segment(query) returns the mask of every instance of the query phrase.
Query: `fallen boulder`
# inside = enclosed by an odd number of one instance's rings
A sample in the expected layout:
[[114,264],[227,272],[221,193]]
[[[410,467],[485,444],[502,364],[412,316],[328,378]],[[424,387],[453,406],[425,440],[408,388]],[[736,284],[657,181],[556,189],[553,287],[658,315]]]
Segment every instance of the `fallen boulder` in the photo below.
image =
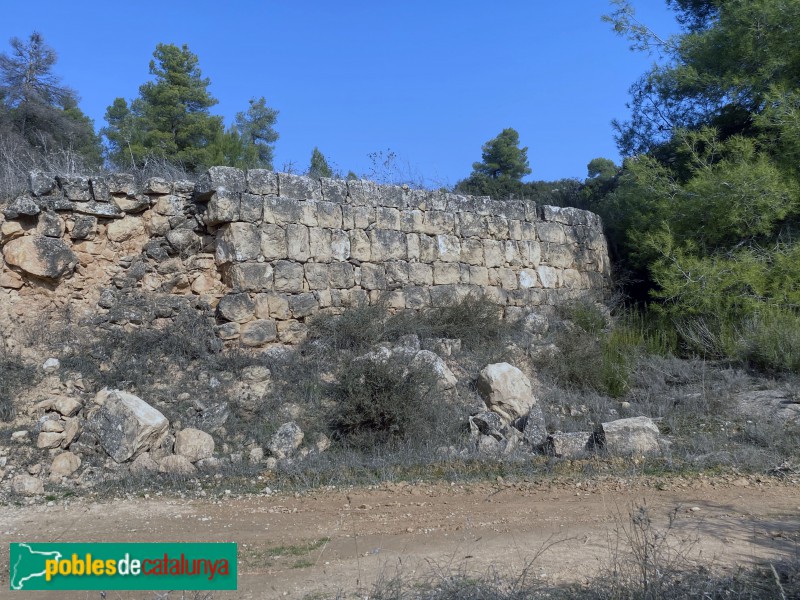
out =
[[477,390],[482,397],[487,407],[501,416],[505,422],[509,423],[520,417],[528,415],[533,405],[537,403],[530,381],[521,370],[506,362],[487,365],[480,373],[477,382]]
[[596,429],[593,435],[593,442],[595,446],[615,456],[622,456],[656,454],[660,453],[659,440],[660,432],[651,418],[640,416],[641,417],[626,418],[600,424]]

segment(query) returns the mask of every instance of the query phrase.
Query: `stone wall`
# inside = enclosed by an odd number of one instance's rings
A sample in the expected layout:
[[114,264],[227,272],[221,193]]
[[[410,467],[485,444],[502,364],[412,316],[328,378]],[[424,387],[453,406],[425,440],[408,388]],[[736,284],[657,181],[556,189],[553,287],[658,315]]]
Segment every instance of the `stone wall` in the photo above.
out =
[[[445,305],[471,292],[484,293],[505,307],[506,317],[517,318],[537,307],[580,296],[604,294],[609,282],[609,259],[599,217],[586,211],[412,189],[369,182],[311,178],[267,171],[214,167],[194,182],[151,179],[138,187],[130,175],[118,174],[96,178],[31,173],[29,192],[9,202],[0,219],[0,284],[7,306],[27,306],[26,298],[46,298],[52,308],[68,305],[107,314],[122,326],[171,317],[169,296],[192,296],[216,309],[219,337],[252,346],[297,342],[304,336],[305,320],[321,310],[336,311],[366,303],[386,302],[390,307],[419,309]],[[162,299],[141,315],[114,309],[123,291],[151,292]]]

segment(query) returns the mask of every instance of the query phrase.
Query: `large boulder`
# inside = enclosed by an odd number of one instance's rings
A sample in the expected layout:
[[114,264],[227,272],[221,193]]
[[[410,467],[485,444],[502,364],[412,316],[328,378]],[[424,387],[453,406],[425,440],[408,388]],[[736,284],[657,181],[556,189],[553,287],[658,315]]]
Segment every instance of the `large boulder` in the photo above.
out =
[[135,395],[119,390],[102,390],[98,395],[97,401],[102,402],[100,407],[92,412],[87,420],[87,425],[96,435],[102,448],[118,463],[134,458],[158,444],[167,431],[168,421],[162,413]]
[[650,418],[642,416],[617,420],[602,424],[596,428],[594,435],[594,442],[596,446],[612,455],[617,456],[656,454],[660,453],[659,440],[660,432],[655,424]]
[[40,495],[44,493],[43,482],[38,478],[25,474],[17,474],[11,481],[11,488],[13,492],[21,495],[30,496]]
[[480,372],[477,383],[477,390],[482,397],[487,407],[501,416],[506,423],[513,422],[516,418],[527,416],[532,408],[537,402],[529,379],[522,371],[508,363],[489,364]]
[[279,459],[290,458],[303,442],[304,435],[299,426],[294,422],[288,422],[280,426],[277,432],[273,435],[268,444],[268,449],[275,458]]
[[61,477],[72,475],[81,465],[81,458],[71,452],[67,451],[57,455],[53,460],[50,469],[50,476],[51,480],[60,480]]
[[6,262],[10,265],[15,266],[28,274],[42,279],[57,280],[64,276],[72,274],[78,262],[77,257],[61,239],[35,235],[21,237],[8,242],[3,248],[3,255]]
[[160,473],[184,476],[189,476],[195,474],[197,470],[187,457],[180,455],[170,455],[161,459],[158,464]]
[[202,430],[191,428],[187,428],[178,432],[175,437],[175,454],[183,456],[193,463],[199,460],[211,457],[213,455],[215,444],[212,436]]
[[550,455],[563,458],[579,458],[594,450],[592,443],[592,434],[589,432],[557,432],[548,436],[545,445],[545,452]]
[[438,355],[431,351],[427,350],[420,350],[414,357],[410,364],[411,369],[427,371],[431,373],[435,381],[437,391],[446,391],[454,388],[457,384],[457,380],[455,376],[446,364]]

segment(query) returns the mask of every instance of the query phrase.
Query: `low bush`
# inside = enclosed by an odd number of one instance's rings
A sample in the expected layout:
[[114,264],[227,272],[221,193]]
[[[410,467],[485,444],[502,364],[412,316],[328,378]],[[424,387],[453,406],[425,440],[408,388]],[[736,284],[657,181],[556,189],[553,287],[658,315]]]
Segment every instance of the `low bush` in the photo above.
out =
[[19,355],[6,349],[5,344],[0,341],[0,421],[7,422],[13,420],[16,414],[15,397],[20,391],[34,382],[37,376],[36,369],[24,363]]

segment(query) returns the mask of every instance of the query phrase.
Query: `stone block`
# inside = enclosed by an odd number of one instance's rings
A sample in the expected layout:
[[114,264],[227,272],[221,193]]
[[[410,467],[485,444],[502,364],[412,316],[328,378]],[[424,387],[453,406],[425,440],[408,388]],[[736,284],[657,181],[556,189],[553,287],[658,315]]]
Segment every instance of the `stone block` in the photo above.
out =
[[406,236],[403,232],[383,229],[374,229],[369,232],[371,253],[371,260],[374,262],[384,262],[390,260],[405,260],[407,257]]
[[469,238],[461,240],[460,262],[478,266],[484,265],[483,244],[481,240],[476,238]]
[[389,261],[384,264],[386,274],[387,288],[392,289],[401,286],[406,286],[409,282],[409,264],[404,261]]
[[341,179],[322,177],[320,179],[320,183],[323,201],[339,204],[345,204],[349,202],[347,182]]
[[433,283],[436,285],[453,284],[460,283],[460,268],[458,263],[435,262],[433,265]]
[[486,267],[502,267],[505,263],[505,247],[502,242],[495,240],[483,240],[484,260]]
[[347,261],[351,256],[351,244],[349,235],[345,231],[338,229],[331,230],[331,259],[338,261]]
[[566,239],[562,225],[557,223],[541,222],[537,226],[538,239],[543,242],[549,242],[555,244],[566,244]]
[[316,211],[317,221],[319,226],[331,229],[342,229],[342,207],[338,204],[322,201],[316,203]]
[[371,252],[371,246],[370,239],[366,232],[357,229],[349,233],[350,245],[350,253],[352,258],[363,262],[370,261],[372,257]]
[[263,218],[264,202],[261,196],[249,193],[242,193],[240,200],[240,207],[239,218],[241,221],[253,223],[260,222]]
[[367,290],[386,290],[386,279],[385,269],[383,264],[363,263],[361,266],[361,287]]
[[536,270],[543,288],[551,288],[549,289],[560,287],[560,281],[559,270],[545,265],[540,265]]
[[24,272],[35,277],[54,281],[72,274],[78,262],[77,256],[73,253],[69,246],[60,239],[38,236],[24,236],[10,241],[3,246],[3,256],[6,263],[19,268]]
[[533,269],[523,269],[518,272],[518,282],[520,288],[524,289],[540,287],[537,271]]
[[237,194],[246,190],[246,180],[245,173],[240,169],[232,167],[218,166],[210,168],[203,174],[199,178],[195,187],[196,192],[202,200],[210,198],[212,194],[223,189],[232,194]]
[[428,287],[418,286],[412,286],[404,288],[405,304],[406,308],[419,310],[431,306],[431,297]]
[[329,283],[330,287],[340,289],[348,289],[354,286],[354,269],[352,265],[346,262],[334,262],[329,265]]
[[301,213],[300,220],[300,224],[310,227],[315,227],[319,225],[318,218],[318,202],[314,201],[303,201],[299,202]]
[[208,201],[204,215],[204,220],[207,225],[216,225],[238,221],[240,216],[240,195],[224,188],[213,192]]
[[325,229],[318,227],[311,227],[309,230],[309,237],[310,257],[317,262],[330,262],[332,258],[332,234],[330,229]]
[[264,204],[263,218],[266,223],[273,223],[281,225],[295,224],[300,222],[302,217],[303,211],[301,203],[297,200],[291,198],[277,197],[265,197]]
[[378,228],[390,230],[400,230],[401,221],[400,212],[397,208],[378,207],[376,210],[376,224]]
[[274,293],[272,294],[268,294],[269,312],[269,316],[274,319],[283,320],[287,320],[291,318],[291,313],[288,302],[288,295]]
[[241,327],[239,339],[242,345],[250,347],[258,347],[277,340],[277,328],[275,320],[263,319],[258,319],[245,324]]
[[256,260],[261,252],[261,236],[256,225],[249,223],[230,223],[224,225],[217,230],[216,237],[216,249],[215,258],[218,265],[234,262],[242,262]]
[[306,226],[298,224],[289,224],[286,228],[287,251],[289,259],[304,262],[310,257],[310,244],[308,228]]
[[313,293],[308,292],[297,295],[289,296],[288,301],[289,309],[293,318],[298,319],[312,315],[318,311],[319,307],[318,301]]
[[278,179],[276,173],[263,169],[249,169],[246,174],[246,190],[250,193],[265,196],[278,196]]
[[469,265],[469,283],[473,285],[485,286],[489,286],[488,273],[488,268],[481,266],[477,266]]
[[321,185],[319,180],[304,176],[284,173],[278,173],[279,191],[280,196],[284,198],[292,198],[298,200],[323,200]]
[[284,228],[275,224],[263,224],[260,228],[260,249],[261,253],[267,260],[286,259],[288,256],[288,250],[286,236],[286,232]]
[[455,234],[455,214],[441,211],[426,211],[420,232],[430,235]]
[[307,327],[303,324],[294,320],[288,321],[280,321],[277,323],[279,342],[286,344],[298,344],[304,341],[308,332]]
[[309,289],[314,290],[319,290],[326,289],[330,286],[329,271],[329,265],[324,263],[306,263],[304,267],[305,273],[305,278]]
[[240,323],[244,323],[253,319],[255,310],[255,305],[249,294],[245,293],[231,293],[221,298],[217,306],[217,316],[226,321]]
[[233,264],[226,270],[226,284],[235,291],[244,291],[261,292],[273,289],[273,269],[272,265],[268,263],[249,262]]
[[437,241],[435,237],[422,234],[418,234],[419,252],[419,261],[425,263],[431,264],[439,259],[439,251]]
[[305,277],[303,265],[292,261],[280,260],[274,263],[274,290],[281,292],[299,293],[303,291]]
[[439,260],[446,262],[458,262],[461,257],[461,239],[454,235],[441,234],[436,236],[436,240]]

